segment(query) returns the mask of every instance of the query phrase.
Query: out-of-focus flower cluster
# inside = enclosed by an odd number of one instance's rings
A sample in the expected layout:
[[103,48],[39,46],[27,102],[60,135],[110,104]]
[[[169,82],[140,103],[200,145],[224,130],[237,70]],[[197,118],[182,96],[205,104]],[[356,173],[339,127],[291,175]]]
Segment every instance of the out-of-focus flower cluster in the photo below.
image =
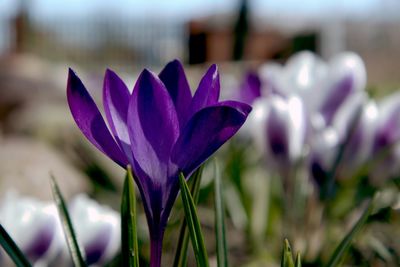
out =
[[[0,210],[0,222],[31,262],[36,266],[71,266],[70,258],[56,206],[53,202],[45,202],[32,198],[20,196],[17,193],[9,192],[1,203]],[[108,207],[99,204],[85,195],[81,194],[74,197],[69,204],[69,212],[78,238],[89,265],[101,265],[112,259],[118,251],[120,246],[120,217],[118,213]],[[4,266],[8,264],[4,252],[0,259],[0,265]]]
[[[241,86],[238,98],[252,104],[254,108],[242,132],[254,138],[256,145],[266,157],[268,166],[284,177],[300,161],[306,164],[307,168],[317,183],[322,183],[328,172],[337,167],[336,178],[349,178],[355,175],[367,174],[371,183],[387,180],[400,170],[400,147],[397,141],[400,136],[400,94],[396,93],[378,101],[369,98],[366,89],[366,71],[362,59],[356,54],[349,52],[342,53],[325,62],[312,52],[301,52],[293,56],[283,65],[275,63],[268,63],[262,66],[257,73],[248,73]],[[336,166],[338,157],[340,157],[340,166]]]

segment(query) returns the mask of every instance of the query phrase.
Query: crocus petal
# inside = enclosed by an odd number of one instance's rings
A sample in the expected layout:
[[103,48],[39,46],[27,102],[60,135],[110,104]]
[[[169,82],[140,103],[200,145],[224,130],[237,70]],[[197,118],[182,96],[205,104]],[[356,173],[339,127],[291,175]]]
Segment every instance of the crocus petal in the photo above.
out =
[[245,121],[248,116],[240,110],[245,110],[246,108],[239,110],[237,108],[226,105],[219,105],[205,108],[196,113],[188,122],[178,139],[173,149],[171,159],[173,163],[177,164],[181,171],[187,176],[202,163],[231,137],[236,133]]
[[352,52],[343,52],[332,58],[329,62],[330,71],[328,75],[332,77],[343,77],[349,74],[353,79],[353,83],[354,91],[361,91],[365,89],[366,83],[366,71],[364,63],[360,56]]
[[76,123],[83,133],[88,139],[94,145],[101,151],[121,166],[125,168],[128,162],[125,156],[113,138],[109,131],[101,114],[92,98],[79,78],[70,68],[69,72],[67,88],[67,97],[69,106],[73,117]]
[[214,63],[208,70],[201,80],[197,90],[193,97],[191,105],[191,115],[203,108],[217,103],[219,98],[220,90],[220,83],[219,74],[217,66]]
[[137,81],[130,100],[128,111],[128,127],[130,136],[132,152],[135,159],[146,174],[151,178],[154,183],[165,183],[165,178],[168,174],[169,161],[171,149],[177,138],[179,133],[179,124],[174,104],[167,90],[161,80],[154,74],[148,70],[144,70],[139,77]]
[[245,103],[232,100],[225,100],[227,101],[223,101],[216,104],[216,106],[228,106],[236,109],[241,112],[245,115],[247,116],[252,111],[252,107],[249,105]]
[[249,104],[253,103],[254,100],[261,96],[261,83],[260,79],[257,74],[252,72],[248,72],[241,86],[239,94],[239,100],[244,102],[245,103]]
[[112,237],[111,234],[112,230],[110,225],[103,225],[100,233],[100,231],[99,231],[96,236],[92,237],[92,240],[87,241],[87,242],[84,246],[85,253],[86,257],[86,261],[89,265],[101,262],[101,261],[110,242]]
[[282,87],[281,77],[284,70],[283,66],[280,64],[273,62],[269,62],[264,64],[260,67],[258,74],[259,73],[262,84],[262,93],[264,96],[269,94],[271,93],[276,94],[281,96],[285,96],[291,93],[291,92],[284,91],[284,90],[289,88]]
[[317,134],[316,134],[312,140],[311,146],[310,169],[312,175],[315,180],[320,187],[324,182],[324,180],[327,176],[327,174],[330,170],[334,161],[335,157],[337,153],[340,142],[337,132],[331,127],[329,127]]
[[325,75],[327,70],[326,64],[315,54],[308,51],[304,51],[296,54],[290,58],[286,64],[285,71],[285,77],[290,84],[291,90],[295,90],[297,94],[301,95],[303,99],[312,94],[316,93],[313,89]]
[[126,155],[128,159],[132,159],[132,154],[130,146],[130,141],[129,134],[127,126],[127,114],[130,96],[130,92],[125,84],[116,73],[108,69],[107,69],[104,80],[103,91],[103,101],[105,113],[110,127],[113,133],[115,138]]
[[50,248],[52,243],[55,236],[55,231],[56,227],[55,226],[56,222],[55,220],[53,221],[49,221],[46,225],[42,225],[40,229],[37,232],[31,241],[29,246],[24,251],[27,256],[31,259],[37,260],[43,257],[49,249]]
[[400,118],[400,93],[396,93],[387,97],[380,103],[379,108],[379,120],[376,131],[375,136],[374,152],[378,152],[377,151],[400,140]]
[[189,108],[192,99],[192,95],[190,89],[182,64],[178,60],[174,60],[167,64],[161,72],[160,71],[159,77],[164,84],[168,91],[174,103],[177,112],[180,125],[182,128],[188,114]]
[[347,75],[332,85],[329,89],[329,91],[324,101],[321,106],[320,112],[324,117],[327,124],[330,124],[333,117],[334,117],[335,113],[339,108],[340,106],[351,93],[353,88],[353,76]]
[[361,91],[362,92],[357,92],[348,97],[345,101],[340,107],[333,117],[330,125],[337,131],[341,141],[343,141],[348,135],[352,129],[354,123],[358,122],[362,113],[363,105],[366,103],[367,97],[365,93]]
[[277,161],[284,161],[285,164],[289,157],[289,149],[288,114],[288,108],[287,104],[279,98],[274,98],[271,102],[271,106],[268,117],[266,120],[266,134],[268,142],[267,147],[268,154],[277,159]]
[[254,101],[252,106],[253,108],[246,121],[238,134],[242,133],[243,135],[252,137],[254,141],[256,151],[261,154],[264,154],[265,150],[266,142],[264,127],[269,114],[270,108],[270,98],[263,97]]
[[305,110],[303,104],[299,98],[295,97],[290,97],[288,100],[288,132],[291,136],[289,140],[289,158],[293,161],[297,160],[302,155],[304,147],[306,136],[307,130],[307,126]]

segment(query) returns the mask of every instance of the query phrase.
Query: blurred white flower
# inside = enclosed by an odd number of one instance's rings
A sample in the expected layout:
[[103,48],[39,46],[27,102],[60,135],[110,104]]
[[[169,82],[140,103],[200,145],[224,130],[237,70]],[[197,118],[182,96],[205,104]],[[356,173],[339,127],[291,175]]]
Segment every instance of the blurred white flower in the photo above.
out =
[[88,264],[99,264],[101,265],[112,259],[116,254],[120,248],[121,232],[120,218],[119,213],[106,206],[101,205],[84,194],[79,194],[70,202],[69,209],[70,215],[80,242],[86,254],[86,260]]
[[0,222],[28,258],[32,263],[49,262],[55,259],[60,252],[63,244],[59,237],[60,228],[57,210],[53,203],[49,202],[45,202],[35,199],[18,195],[17,192],[9,191],[1,202],[0,209]]
[[366,82],[366,74],[365,67],[361,58],[356,54],[349,52],[342,53],[333,58],[329,62],[325,62],[316,55],[307,51],[293,55],[283,67],[275,63],[268,63],[261,67],[259,71],[263,86],[265,91],[272,91],[285,97],[296,95],[302,100],[306,110],[315,128],[321,128],[330,125],[335,115],[348,98],[354,94],[358,94],[364,90]]
[[[56,207],[53,202],[45,202],[29,197],[21,196],[14,192],[9,192],[2,201],[0,207],[0,222],[28,258],[36,267],[49,266],[70,266],[71,262],[63,231]],[[78,239],[86,256],[86,260],[89,265],[102,265],[113,258],[119,250],[121,234],[120,229],[120,218],[119,213],[92,200],[87,195],[78,195],[70,202],[69,211],[76,233]]]
[[256,147],[261,149],[265,153],[268,163],[279,170],[288,164],[293,164],[302,156],[305,142],[307,127],[306,118],[303,105],[300,99],[294,96],[287,99],[275,95],[268,98],[261,98],[255,101],[253,105],[253,110],[249,117],[248,122],[245,126],[245,130],[250,131],[256,141]]

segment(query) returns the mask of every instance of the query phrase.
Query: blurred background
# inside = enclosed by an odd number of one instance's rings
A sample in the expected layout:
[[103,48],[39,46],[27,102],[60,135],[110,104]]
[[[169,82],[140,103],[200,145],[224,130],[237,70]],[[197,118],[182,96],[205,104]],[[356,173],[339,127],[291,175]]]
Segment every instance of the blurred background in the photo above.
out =
[[[60,186],[68,199],[80,192],[87,192],[92,197],[118,210],[124,172],[93,148],[83,137],[73,122],[66,101],[65,92],[68,67],[74,68],[99,104],[101,99],[103,76],[106,67],[115,70],[132,89],[139,71],[147,66],[158,72],[170,60],[177,58],[187,65],[188,80],[194,89],[205,69],[213,62],[220,66],[223,90],[236,90],[244,70],[253,69],[270,60],[282,62],[298,51],[307,50],[314,52],[326,60],[343,51],[354,51],[364,60],[367,72],[367,88],[372,95],[383,95],[400,87],[400,0],[301,0],[168,0],[113,0],[60,1],[46,0],[1,0],[0,5],[0,200],[11,190],[43,200],[51,200],[51,193],[48,181],[50,171],[58,178]],[[247,262],[248,249],[240,247],[245,233],[239,231],[230,236],[239,264]],[[204,215],[205,224],[213,224],[207,218],[208,210],[204,209],[199,212]]]
[[371,82],[396,82],[399,72],[399,14],[399,2],[395,0],[380,0],[328,1],[307,0],[303,1],[287,0],[281,1],[269,0],[243,0],[191,1],[175,0],[166,2],[157,0],[145,1],[106,1],[102,0],[78,1],[55,1],[45,0],[23,1],[2,0],[0,8],[0,53],[4,63],[14,56],[23,54],[33,56],[37,59],[60,63],[89,65],[102,67],[107,66],[135,67],[158,66],[173,58],[179,58],[189,64],[195,64],[207,62],[227,62],[238,59],[261,62],[270,59],[286,57],[294,52],[306,49],[314,51],[326,58],[344,50],[356,51],[365,60]]

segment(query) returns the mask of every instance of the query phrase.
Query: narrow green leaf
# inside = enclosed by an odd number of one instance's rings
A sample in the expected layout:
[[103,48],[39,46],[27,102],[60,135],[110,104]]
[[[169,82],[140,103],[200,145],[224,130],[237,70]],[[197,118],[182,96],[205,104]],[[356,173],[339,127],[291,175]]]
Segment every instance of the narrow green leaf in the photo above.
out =
[[1,245],[6,252],[10,257],[17,267],[30,267],[31,265],[19,248],[0,223],[0,241]]
[[301,267],[302,265],[301,260],[301,256],[299,252],[298,252],[296,256],[295,265],[295,267]]
[[202,267],[208,267],[209,265],[207,253],[203,239],[203,235],[202,234],[199,220],[197,214],[193,199],[191,195],[185,178],[182,173],[179,176],[179,181],[181,192],[181,196],[188,228],[194,253],[196,258],[197,266]]
[[281,267],[294,267],[293,257],[291,247],[289,242],[286,238],[284,241],[284,245],[282,253],[281,263]]
[[63,227],[64,233],[69,250],[74,266],[79,267],[87,266],[83,257],[81,253],[82,251],[79,245],[72,223],[63,197],[54,177],[52,175],[50,180],[53,196],[61,221]]
[[129,165],[127,168],[127,172],[124,183],[121,205],[121,246],[122,262],[123,266],[132,267],[139,267],[139,253],[138,249],[137,228],[136,198],[134,185],[134,181],[131,167]]
[[[179,237],[177,246],[174,260],[173,267],[183,267],[187,265],[187,251],[189,240],[189,233],[187,229],[186,219],[184,218],[181,225]],[[194,203],[197,204],[199,196],[201,180],[204,164],[198,168],[198,170],[191,176],[190,181],[191,181],[190,190],[193,197]]]
[[373,200],[371,200],[368,206],[360,218],[350,231],[344,238],[339,245],[335,250],[328,263],[326,266],[329,267],[333,267],[340,266],[342,260],[344,255],[351,245],[351,243],[353,239],[360,231],[366,222],[373,209]]
[[224,208],[223,195],[221,181],[221,174],[219,168],[218,162],[215,161],[215,181],[214,179],[215,187],[215,231],[217,251],[217,267],[228,267],[228,261],[227,246],[225,230],[225,217],[224,219],[225,212]]

